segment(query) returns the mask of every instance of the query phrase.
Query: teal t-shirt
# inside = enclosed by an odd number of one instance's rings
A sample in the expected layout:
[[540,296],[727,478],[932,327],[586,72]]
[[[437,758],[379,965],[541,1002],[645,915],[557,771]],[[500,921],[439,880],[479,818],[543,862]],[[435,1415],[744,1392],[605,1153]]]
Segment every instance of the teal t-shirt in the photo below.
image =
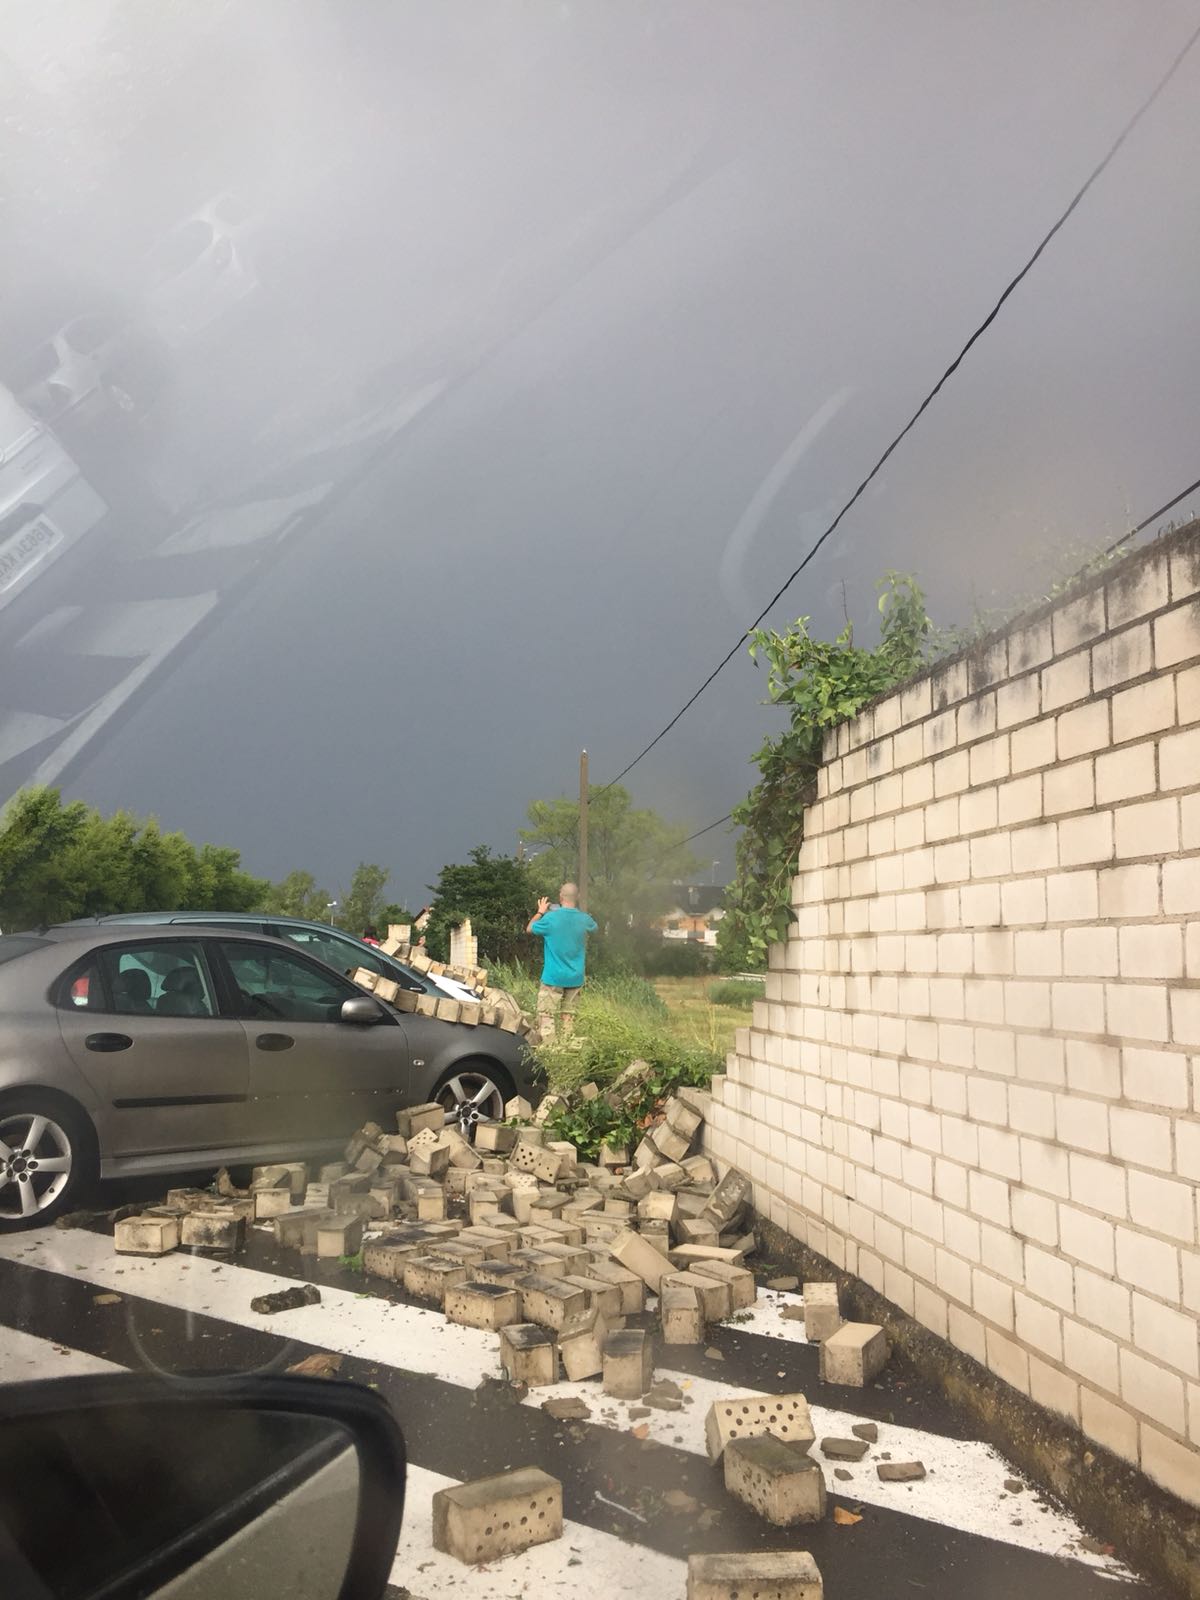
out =
[[587,913],[573,907],[557,907],[531,923],[530,931],[544,938],[544,962],[541,978],[542,984],[553,987],[574,988],[583,986],[585,975],[586,935],[597,930],[598,925]]

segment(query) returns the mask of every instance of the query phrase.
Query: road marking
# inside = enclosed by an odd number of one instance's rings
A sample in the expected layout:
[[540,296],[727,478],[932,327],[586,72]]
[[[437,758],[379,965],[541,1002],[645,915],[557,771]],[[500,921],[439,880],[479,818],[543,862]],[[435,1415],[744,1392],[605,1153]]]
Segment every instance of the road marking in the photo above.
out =
[[598,1595],[646,1596],[650,1600],[682,1594],[686,1583],[686,1562],[573,1521],[565,1521],[562,1538],[482,1567],[470,1567],[432,1548],[429,1507],[434,1493],[458,1481],[409,1465],[405,1517],[390,1582],[430,1600],[445,1595],[461,1600],[538,1600],[543,1594],[557,1600],[597,1600]]
[[126,1369],[115,1363],[22,1331],[0,1325],[0,1367],[5,1383],[57,1377],[118,1372]]
[[[441,1313],[322,1285],[322,1303],[264,1317],[249,1310],[250,1298],[296,1285],[297,1279],[178,1252],[155,1260],[115,1255],[110,1238],[82,1230],[51,1231],[44,1234],[0,1236],[0,1259],[76,1278],[149,1300],[473,1390],[488,1375],[500,1375],[497,1336],[446,1322]],[[1120,1564],[1075,1548],[1081,1529],[1068,1515],[1054,1508],[1035,1509],[1032,1491],[1021,1497],[1004,1496],[1003,1480],[1015,1473],[999,1453],[980,1441],[956,1440],[904,1425],[879,1422],[880,1444],[896,1460],[923,1460],[930,1476],[913,1484],[881,1484],[874,1472],[874,1462],[849,1466],[854,1478],[846,1483],[831,1480],[834,1465],[813,1448],[835,1493],[1044,1555],[1062,1555],[1124,1577]],[[704,1421],[712,1401],[760,1392],[660,1368],[656,1375],[676,1381],[693,1402],[681,1412],[653,1411],[646,1421],[650,1436],[689,1453],[706,1456]],[[533,1390],[523,1403],[538,1408],[546,1397],[580,1396],[594,1409],[591,1425],[624,1431],[630,1425],[622,1403],[603,1395],[596,1383],[561,1383],[551,1391]],[[811,1408],[816,1437],[847,1437],[859,1414],[815,1405]]]
[[150,654],[92,707],[75,725],[72,733],[62,740],[52,753],[43,760],[27,780],[28,786],[53,785],[67,767],[91,742],[116,713],[158,670],[187,636],[216,605],[219,597],[215,590],[191,598],[186,604],[190,607],[189,620],[176,635]]
[[154,556],[158,558],[245,546],[276,536],[282,524],[300,512],[322,501],[336,485],[331,481],[300,493],[285,497],[257,500],[231,507],[217,508],[194,518],[155,549]]
[[33,748],[70,725],[68,720],[26,711],[0,712],[0,765]]

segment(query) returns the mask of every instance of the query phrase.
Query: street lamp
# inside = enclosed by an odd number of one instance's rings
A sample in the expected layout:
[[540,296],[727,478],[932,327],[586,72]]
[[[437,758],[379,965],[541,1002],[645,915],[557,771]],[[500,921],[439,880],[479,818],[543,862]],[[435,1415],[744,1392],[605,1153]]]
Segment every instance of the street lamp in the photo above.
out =
[[328,920],[331,927],[334,921],[333,913],[337,908],[339,903],[336,899],[327,902],[327,909],[329,913]]
[[720,860],[713,860],[711,864],[711,868],[710,885],[715,885],[715,873],[720,864]]

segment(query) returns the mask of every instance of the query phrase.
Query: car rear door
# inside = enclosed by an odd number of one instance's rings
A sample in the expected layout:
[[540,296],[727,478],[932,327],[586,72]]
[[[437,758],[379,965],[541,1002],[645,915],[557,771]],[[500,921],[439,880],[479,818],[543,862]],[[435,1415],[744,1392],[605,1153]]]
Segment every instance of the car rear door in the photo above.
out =
[[65,1047],[100,1099],[101,1140],[105,1155],[124,1157],[190,1150],[233,1150],[250,1142],[245,1118],[250,1087],[246,1036],[238,1020],[220,1014],[216,985],[199,940],[159,934],[101,946],[75,962],[58,983],[56,997],[58,1020]]
[[363,991],[324,965],[288,947],[230,935],[207,940],[226,979],[231,1005],[242,1022],[249,1058],[250,1084],[249,1118],[259,1144],[290,1138],[342,1140],[366,1119],[389,1125],[397,1107],[410,1099],[411,1067],[407,1035],[395,1013],[380,1005],[380,1021],[373,1025],[351,1024],[340,1020],[344,1000],[363,996]]

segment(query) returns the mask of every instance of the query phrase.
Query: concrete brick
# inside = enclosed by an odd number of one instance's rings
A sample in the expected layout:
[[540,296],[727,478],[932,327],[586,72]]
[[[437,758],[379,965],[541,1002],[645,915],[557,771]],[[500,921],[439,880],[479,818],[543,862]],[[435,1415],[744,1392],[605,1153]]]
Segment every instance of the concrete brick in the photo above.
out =
[[266,1220],[286,1214],[292,1208],[292,1196],[289,1187],[259,1189],[254,1194],[254,1220]]
[[1141,1428],[1141,1465],[1144,1472],[1171,1493],[1192,1506],[1200,1504],[1200,1452],[1147,1426]]
[[613,1260],[594,1260],[589,1270],[591,1276],[619,1287],[621,1295],[621,1316],[639,1315],[645,1308],[646,1284],[640,1276]]
[[557,1343],[551,1331],[537,1325],[517,1323],[505,1326],[500,1333],[500,1355],[502,1367],[513,1383],[525,1383],[530,1387],[549,1386],[559,1382],[559,1359]]
[[1155,916],[1159,909],[1159,865],[1155,864],[1113,867],[1101,870],[1098,875],[1099,899],[1099,912],[1101,917],[1112,919]]
[[619,1398],[637,1399],[648,1390],[653,1380],[652,1349],[649,1336],[643,1329],[622,1329],[608,1332],[602,1347],[602,1385],[605,1393]]
[[566,1284],[583,1290],[587,1298],[588,1311],[597,1310],[608,1322],[611,1327],[619,1327],[623,1319],[621,1286],[596,1277],[590,1269],[586,1273],[570,1274],[562,1281]]
[[506,1154],[514,1148],[517,1137],[517,1129],[498,1123],[480,1123],[475,1129],[475,1147],[477,1151]]
[[1126,1409],[1109,1398],[1084,1386],[1080,1390],[1080,1421],[1084,1433],[1125,1460],[1136,1464],[1138,1459],[1138,1425],[1136,1419]]
[[1060,761],[1069,761],[1078,756],[1104,749],[1109,745],[1109,705],[1106,699],[1094,699],[1059,716],[1057,720],[1057,734],[1058,756]]
[[613,1239],[611,1247],[613,1257],[621,1264],[637,1274],[652,1292],[658,1292],[662,1276],[675,1270],[671,1261],[638,1235],[626,1230],[619,1234]]
[[699,1344],[704,1338],[705,1325],[703,1313],[698,1296],[690,1286],[674,1283],[668,1284],[664,1276],[659,1291],[660,1311],[663,1341],[667,1344]]
[[820,1346],[820,1374],[823,1381],[862,1388],[874,1379],[887,1363],[889,1352],[887,1341],[882,1328],[876,1325],[857,1323],[846,1323]]
[[316,1220],[313,1225],[315,1254],[320,1258],[336,1259],[346,1256],[356,1256],[362,1247],[364,1226],[361,1217],[335,1217]]
[[539,1325],[555,1331],[561,1330],[564,1324],[583,1316],[587,1308],[587,1299],[583,1290],[560,1279],[531,1274],[519,1281],[525,1322]]
[[1133,1222],[1155,1233],[1177,1239],[1189,1245],[1196,1240],[1195,1187],[1191,1184],[1133,1169],[1128,1172],[1129,1214]]
[[1147,741],[1098,755],[1095,764],[1095,800],[1101,805],[1137,798],[1154,793],[1156,784],[1153,743]]
[[[1163,911],[1169,915],[1200,913],[1200,859],[1190,857],[1184,860],[1164,861],[1162,869],[1162,894]],[[1168,971],[1156,975],[1165,977],[1175,975]],[[1173,847],[1164,843],[1163,850]]]
[[1128,859],[1148,856],[1157,857],[1177,849],[1179,845],[1179,819],[1177,798],[1171,797],[1121,807],[1115,813],[1115,845],[1117,858]]
[[663,1288],[683,1288],[694,1295],[700,1306],[705,1322],[720,1321],[732,1313],[730,1286],[722,1281],[688,1272],[664,1274],[660,1282],[660,1293]]
[[753,1274],[744,1267],[735,1267],[725,1261],[697,1261],[688,1269],[693,1277],[713,1278],[730,1290],[730,1309],[734,1312],[753,1306],[758,1293]]
[[590,1308],[578,1317],[566,1322],[558,1333],[559,1352],[565,1374],[570,1381],[581,1381],[601,1374],[603,1366],[603,1350],[610,1333],[609,1324],[600,1309]]
[[425,1102],[396,1112],[397,1132],[409,1140],[427,1130],[439,1135],[446,1125],[446,1114],[444,1108],[435,1102]]
[[1185,1425],[1184,1397],[1185,1393],[1182,1378],[1131,1350],[1123,1348],[1120,1352],[1120,1394],[1125,1403],[1145,1416],[1167,1428],[1182,1432]]
[[125,1218],[116,1222],[114,1230],[114,1250],[119,1254],[162,1256],[177,1248],[180,1242],[180,1219],[176,1217],[137,1216]]
[[750,1551],[726,1554],[693,1554],[689,1555],[686,1600],[744,1600],[753,1594],[771,1600],[823,1600],[823,1583],[814,1558],[806,1551]]
[[1194,727],[1185,731],[1163,738],[1159,745],[1159,787],[1164,791],[1185,788],[1195,788],[1196,774],[1200,769],[1200,727]]
[[1134,1293],[1132,1299],[1134,1343],[1143,1354],[1193,1378],[1200,1377],[1200,1329],[1194,1316],[1184,1314],[1140,1293]]
[[806,1453],[816,1438],[806,1398],[800,1393],[785,1395],[735,1397],[715,1402],[710,1407],[705,1424],[705,1438],[710,1462],[717,1463],[729,1442],[770,1435]]
[[1107,1032],[1119,1038],[1131,1040],[1166,1041],[1169,1035],[1167,991],[1161,987],[1132,983],[1110,983],[1105,986]]
[[443,1306],[447,1288],[466,1283],[471,1275],[468,1265],[427,1254],[408,1257],[404,1265],[403,1280],[406,1292],[415,1298],[431,1301],[439,1306]]
[[1149,624],[1142,624],[1095,643],[1092,650],[1092,678],[1094,690],[1098,694],[1146,674],[1153,669],[1153,656]]
[[245,1242],[246,1218],[241,1212],[232,1208],[191,1211],[180,1220],[180,1244],[185,1248],[231,1252],[241,1248]]
[[522,1293],[518,1290],[498,1283],[485,1281],[468,1281],[446,1290],[444,1302],[445,1314],[449,1322],[465,1326],[493,1331],[522,1321]]
[[724,1483],[727,1491],[774,1526],[785,1527],[820,1521],[825,1514],[826,1496],[824,1477],[820,1464],[797,1446],[768,1436],[731,1440],[724,1453]]
[[1058,865],[1066,867],[1110,860],[1113,856],[1115,847],[1113,816],[1108,810],[1089,814],[1065,818],[1058,823]]
[[468,1565],[478,1566],[563,1536],[562,1488],[560,1482],[538,1468],[525,1467],[515,1471],[439,1490],[433,1495],[433,1546]]
[[1112,701],[1113,743],[1121,743],[1172,727],[1175,722],[1175,695],[1173,678],[1166,676],[1149,680],[1114,694]]
[[1087,698],[1090,692],[1090,657],[1088,652],[1082,651],[1064,660],[1053,662],[1044,669],[1041,676],[1042,713],[1055,710]]
[[1200,601],[1194,601],[1180,606],[1155,619],[1153,626],[1155,666],[1159,672],[1200,656]]

